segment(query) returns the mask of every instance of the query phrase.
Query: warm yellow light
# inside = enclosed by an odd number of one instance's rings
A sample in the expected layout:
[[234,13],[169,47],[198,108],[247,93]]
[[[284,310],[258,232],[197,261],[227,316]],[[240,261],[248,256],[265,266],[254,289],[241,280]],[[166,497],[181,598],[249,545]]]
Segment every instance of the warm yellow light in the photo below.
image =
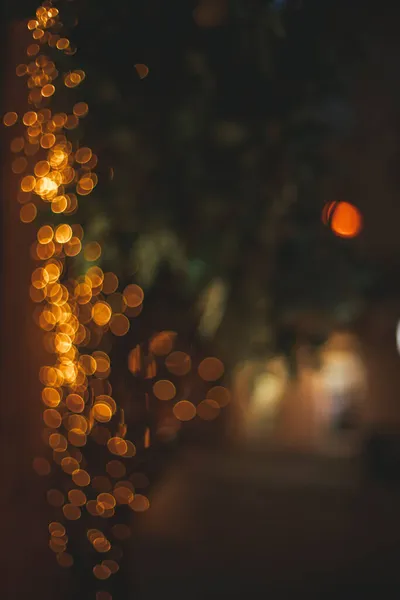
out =
[[110,306],[105,302],[97,302],[92,309],[92,316],[93,320],[97,325],[104,326],[110,321],[112,313]]
[[55,231],[54,236],[57,242],[64,244],[68,242],[69,242],[72,237],[72,230],[69,224],[62,224],[57,227]]

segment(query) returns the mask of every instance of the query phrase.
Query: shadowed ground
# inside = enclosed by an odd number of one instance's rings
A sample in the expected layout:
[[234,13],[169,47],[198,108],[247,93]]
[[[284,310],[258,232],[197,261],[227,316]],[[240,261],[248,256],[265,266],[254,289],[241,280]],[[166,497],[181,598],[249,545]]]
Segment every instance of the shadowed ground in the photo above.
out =
[[399,492],[379,487],[363,479],[357,461],[348,459],[319,459],[296,456],[249,452],[232,454],[190,452],[168,472],[153,494],[151,510],[140,518],[135,540],[134,579],[140,590],[139,597],[145,599],[160,596],[178,598],[238,598],[247,595],[276,598],[304,596],[337,598],[350,597],[383,597],[400,591],[400,549]]

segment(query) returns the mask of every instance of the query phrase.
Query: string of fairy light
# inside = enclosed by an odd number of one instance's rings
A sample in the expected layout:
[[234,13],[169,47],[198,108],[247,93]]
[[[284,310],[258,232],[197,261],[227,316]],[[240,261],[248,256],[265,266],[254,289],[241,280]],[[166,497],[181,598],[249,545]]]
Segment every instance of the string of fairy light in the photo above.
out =
[[[129,526],[115,521],[118,509],[128,507],[137,513],[149,509],[149,498],[142,492],[148,485],[147,477],[141,472],[129,472],[129,460],[136,455],[136,445],[128,438],[124,410],[114,400],[110,381],[111,363],[109,355],[98,348],[104,335],[123,336],[129,331],[131,318],[137,318],[143,309],[144,291],[137,283],[130,283],[119,293],[119,281],[116,273],[103,271],[101,267],[102,246],[96,240],[85,243],[83,227],[78,223],[62,222],[56,225],[49,223],[38,226],[36,240],[30,249],[34,263],[29,294],[35,306],[34,319],[42,330],[45,350],[55,357],[53,364],[41,366],[39,376],[42,386],[44,439],[52,454],[54,466],[44,457],[35,458],[33,466],[39,475],[48,475],[54,469],[68,478],[61,489],[48,489],[47,500],[58,516],[49,523],[49,545],[61,567],[73,567],[74,558],[69,548],[68,523],[79,520],[85,513],[98,526],[86,528],[86,536],[93,550],[93,575],[99,581],[107,580],[118,571],[122,552],[117,544],[130,536]],[[20,128],[20,134],[11,140],[12,170],[19,178],[18,201],[21,205],[20,218],[23,223],[31,223],[44,211],[67,221],[77,215],[79,200],[91,194],[98,184],[96,169],[98,158],[89,147],[83,147],[69,139],[69,131],[76,129],[90,110],[85,101],[74,103],[71,114],[51,112],[51,102],[59,87],[76,88],[85,80],[86,74],[81,69],[60,74],[54,61],[43,52],[76,54],[69,39],[60,35],[63,28],[58,9],[48,0],[37,9],[35,18],[26,23],[34,42],[27,47],[28,62],[17,66],[16,75],[27,80],[29,110],[20,116],[12,110],[3,116],[4,126]],[[132,374],[154,380],[151,389],[154,398],[169,406],[169,413],[176,426],[197,416],[205,421],[214,419],[230,401],[230,392],[221,385],[212,385],[197,404],[183,397],[177,384],[193,371],[192,359],[187,353],[174,349],[177,335],[169,330],[154,334],[144,348],[139,343],[128,355],[128,367]],[[204,384],[214,384],[223,376],[224,366],[218,358],[207,357],[198,364],[196,377]],[[83,450],[89,441],[107,448],[108,457],[103,473],[92,476]],[[82,253],[89,267],[76,278],[76,259]],[[171,375],[171,379],[156,379],[159,360]],[[110,591],[98,590],[96,600],[112,600]],[[135,65],[140,78],[148,75],[147,65]],[[147,428],[143,442],[144,447],[151,446],[150,432]]]

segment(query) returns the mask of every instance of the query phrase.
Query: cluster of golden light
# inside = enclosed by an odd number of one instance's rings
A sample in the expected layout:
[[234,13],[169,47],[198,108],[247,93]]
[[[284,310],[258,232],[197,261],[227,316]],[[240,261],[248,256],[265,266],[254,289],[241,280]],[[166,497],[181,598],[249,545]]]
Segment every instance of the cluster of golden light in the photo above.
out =
[[[21,175],[19,200],[22,205],[20,213],[21,221],[29,223],[35,219],[41,201],[50,204],[53,214],[73,215],[78,209],[78,196],[88,196],[98,183],[98,176],[93,171],[97,164],[97,158],[89,148],[74,148],[67,138],[67,132],[78,127],[80,120],[88,114],[88,106],[86,102],[79,102],[74,105],[71,114],[61,113],[52,113],[48,105],[56,91],[55,81],[60,77],[55,64],[44,52],[46,45],[70,55],[74,53],[69,40],[53,32],[60,30],[59,12],[48,1],[36,10],[36,19],[29,20],[28,27],[36,43],[30,45],[26,51],[32,62],[16,66],[17,77],[27,76],[28,102],[32,108],[19,117],[14,111],[6,113],[3,118],[4,125],[12,126],[18,123],[26,129],[13,139],[10,148],[16,156],[12,163],[12,169],[14,173]],[[65,74],[63,81],[67,87],[75,87],[85,79],[85,73],[80,70]],[[33,168],[29,174],[29,157],[40,156]],[[75,239],[71,242],[72,255],[76,255],[79,244]]]
[[[130,537],[130,528],[122,523],[113,525],[107,534],[103,531],[120,506],[128,506],[133,512],[144,512],[151,506],[145,492],[150,482],[143,473],[127,473],[127,460],[136,455],[136,446],[127,436],[124,410],[114,400],[110,381],[111,363],[108,353],[97,349],[104,335],[123,336],[129,331],[131,319],[141,315],[144,299],[143,289],[133,282],[119,292],[119,279],[113,272],[104,272],[99,265],[103,248],[97,240],[85,241],[81,224],[66,222],[78,211],[78,198],[90,195],[99,181],[96,173],[97,157],[89,147],[78,146],[69,139],[69,131],[76,128],[89,111],[88,103],[81,101],[74,104],[71,114],[51,112],[51,101],[61,80],[67,89],[77,87],[85,78],[85,72],[76,70],[60,75],[53,60],[43,52],[47,45],[54,54],[59,51],[71,56],[75,51],[67,37],[60,35],[62,28],[59,12],[50,1],[45,1],[27,25],[34,39],[27,49],[28,62],[17,66],[16,76],[27,76],[28,110],[20,116],[12,110],[3,116],[5,127],[17,126],[20,130],[11,142],[12,170],[19,178],[18,201],[21,205],[20,218],[23,223],[32,223],[38,214],[47,208],[50,221],[38,227],[30,252],[35,264],[31,275],[30,298],[35,304],[34,319],[43,332],[45,351],[54,357],[52,364],[41,366],[39,377],[42,384],[43,422],[43,439],[55,464],[43,457],[35,457],[33,466],[38,475],[45,476],[56,470],[68,476],[62,490],[52,488],[47,491],[47,501],[58,513],[57,520],[49,524],[49,545],[61,567],[72,567],[74,560],[68,549],[67,522],[79,520],[85,513],[99,520],[99,528],[87,530],[87,537],[100,559],[93,565],[93,575],[100,580],[106,580],[119,570],[118,561],[122,554],[116,544]],[[171,417],[178,425],[197,416],[204,420],[213,420],[230,400],[229,391],[218,384],[208,390],[198,405],[180,396],[178,380],[192,377],[193,368],[192,359],[187,353],[175,349],[176,333],[165,330],[152,337],[145,357],[139,345],[129,353],[128,367],[134,375],[143,374],[146,379],[154,379],[152,386],[153,395],[171,410]],[[107,449],[109,457],[102,474],[91,475],[84,452],[89,440]],[[217,382],[223,375],[224,367],[217,358],[206,358],[197,366],[197,374],[204,383]],[[81,275],[75,276],[74,258],[82,254],[87,267]],[[157,379],[158,360],[176,381],[163,378]],[[134,66],[141,79],[149,72],[147,65],[138,64]],[[109,592],[98,591],[96,600],[113,600]],[[143,442],[145,449],[151,445],[150,432],[147,428]],[[63,222],[52,223],[56,216]]]
[[[43,420],[43,438],[53,458],[54,467],[47,458],[35,457],[33,466],[38,475],[47,476],[55,469],[66,474],[69,482],[62,489],[48,489],[47,502],[59,512],[58,520],[49,524],[49,545],[61,567],[72,567],[74,560],[67,548],[68,540],[65,523],[79,519],[86,513],[101,520],[113,518],[119,506],[128,506],[132,511],[141,512],[149,508],[147,495],[136,492],[149,486],[147,478],[138,472],[127,476],[126,460],[135,456],[137,447],[128,439],[124,413],[112,396],[112,388],[108,378],[111,372],[111,362],[107,353],[96,349],[105,333],[122,336],[128,332],[131,318],[140,315],[144,298],[143,290],[135,284],[129,285],[120,293],[118,277],[112,272],[104,272],[96,263],[101,257],[102,247],[96,240],[84,242],[84,232],[80,223],[70,224],[66,221],[78,211],[78,198],[90,195],[99,181],[95,171],[98,159],[89,147],[75,145],[69,138],[69,131],[76,128],[89,111],[88,103],[82,101],[75,103],[70,114],[51,111],[51,102],[60,81],[67,88],[75,88],[86,78],[82,69],[60,74],[54,61],[45,54],[45,47],[70,55],[76,53],[68,39],[59,35],[62,28],[58,9],[45,1],[27,25],[34,39],[27,49],[28,62],[17,66],[15,75],[27,78],[29,109],[21,116],[11,110],[3,116],[3,124],[8,127],[17,126],[20,130],[11,142],[12,170],[19,178],[18,200],[21,204],[20,217],[23,223],[32,223],[39,212],[50,208],[49,223],[39,226],[30,253],[36,263],[31,276],[30,297],[35,304],[34,319],[43,332],[45,350],[54,356],[53,364],[41,366],[39,376],[42,384]],[[122,524],[113,525],[110,537],[102,532],[108,521],[103,521],[104,527],[86,532],[95,551],[105,558],[93,565],[93,574],[99,580],[107,579],[119,570],[118,561],[121,555],[115,543],[130,537],[129,528]],[[110,457],[102,475],[91,476],[83,451],[89,439],[106,447]],[[78,277],[70,277],[73,259],[82,253],[88,268]],[[111,600],[110,593],[98,591],[97,600]],[[60,217],[65,221],[56,225],[51,222],[51,215]]]
[[[185,352],[174,349],[178,334],[172,331],[163,331],[154,335],[149,342],[147,355],[139,345],[132,349],[128,357],[128,368],[135,375],[143,374],[148,379],[156,379],[152,385],[153,397],[169,406],[169,410],[165,414],[161,429],[167,436],[177,431],[182,423],[193,420],[196,416],[205,421],[211,421],[218,417],[222,409],[230,403],[231,398],[229,390],[218,383],[224,375],[224,365],[218,358],[208,357],[199,362],[195,371],[191,356]],[[201,400],[191,400],[186,397],[192,389],[196,393],[203,388],[205,383],[211,385],[208,389]],[[172,379],[156,378],[159,365],[165,373],[165,369],[172,375]],[[181,394],[180,387],[186,391]]]

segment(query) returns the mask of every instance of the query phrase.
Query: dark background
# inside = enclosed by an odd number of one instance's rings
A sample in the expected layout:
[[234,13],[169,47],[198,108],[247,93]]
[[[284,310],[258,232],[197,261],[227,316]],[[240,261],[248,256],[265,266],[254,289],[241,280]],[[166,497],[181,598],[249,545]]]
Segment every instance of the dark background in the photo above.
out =
[[[91,113],[74,135],[95,149],[99,157],[99,186],[90,201],[81,203],[79,217],[89,238],[99,236],[105,247],[102,267],[116,271],[123,284],[143,275],[138,267],[138,244],[161,235],[174,242],[167,249],[159,249],[154,277],[145,280],[146,305],[137,325],[120,346],[113,348],[114,376],[127,387],[134,385],[126,367],[126,352],[159,329],[176,329],[183,347],[196,357],[209,353],[222,356],[229,376],[240,360],[283,352],[291,359],[299,342],[316,348],[338,327],[352,328],[372,346],[377,344],[371,326],[375,313],[392,306],[389,338],[397,320],[399,245],[398,239],[399,79],[398,7],[392,2],[292,1],[235,0],[223,2],[212,27],[192,15],[199,2],[154,0],[111,3],[88,1],[64,3],[66,27],[79,52],[61,66],[83,68],[88,75],[83,85],[68,96],[61,90],[54,100],[60,110],[78,100],[88,101]],[[278,463],[284,485],[275,481],[274,460],[261,454],[223,452],[192,456],[172,470],[167,450],[158,450],[147,459],[154,474],[154,511],[134,522],[135,540],[126,552],[121,576],[116,580],[115,597],[151,597],[161,593],[195,597],[273,593],[277,598],[300,593],[360,597],[370,590],[377,597],[399,589],[397,569],[399,539],[396,489],[363,478],[363,465],[332,461],[307,469],[302,458],[287,456]],[[45,490],[30,473],[31,457],[40,444],[36,374],[40,336],[29,324],[31,306],[23,299],[29,280],[28,248],[35,231],[23,232],[11,207],[13,183],[8,171],[8,137],[2,137],[3,188],[2,243],[3,397],[16,399],[2,405],[2,452],[7,492],[3,499],[5,597],[16,600],[40,589],[44,597],[88,597],[86,571],[74,571],[75,579],[53,569],[47,548]],[[19,59],[20,21],[34,14],[36,5],[30,2],[3,3],[2,36],[2,113],[23,103],[11,76]],[[351,201],[363,214],[364,228],[358,239],[342,240],[320,221],[324,203],[337,200]],[[199,334],[199,298],[216,276],[226,283],[229,297],[216,334],[206,339]],[[195,433],[203,444],[224,438],[224,426]],[[383,395],[397,397],[396,362],[388,377]],[[148,64],[150,74],[141,81],[133,65]],[[392,457],[385,471],[396,481],[397,460]],[[337,472],[327,488],[322,474]],[[29,350],[23,368],[17,357]],[[392,425],[384,415],[377,428]],[[302,472],[300,488],[292,482]]]

